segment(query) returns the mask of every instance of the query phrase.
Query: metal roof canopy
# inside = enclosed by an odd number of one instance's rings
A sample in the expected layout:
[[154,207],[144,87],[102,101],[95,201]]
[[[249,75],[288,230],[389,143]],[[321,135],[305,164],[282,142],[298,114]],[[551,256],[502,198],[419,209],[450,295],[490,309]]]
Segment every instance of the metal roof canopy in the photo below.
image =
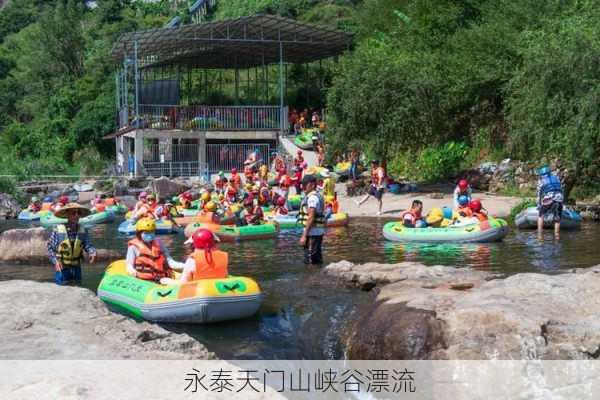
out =
[[183,26],[174,28],[162,28],[123,34],[113,47],[112,56],[117,61],[133,58],[135,42],[138,47],[138,57],[140,68],[146,68],[171,65],[186,65],[198,68],[216,69],[251,68],[280,62],[280,45],[283,55],[283,63],[301,63],[310,62],[339,55],[348,50],[352,42],[352,34],[311,24],[301,23],[291,19],[270,15],[257,15],[228,20]]

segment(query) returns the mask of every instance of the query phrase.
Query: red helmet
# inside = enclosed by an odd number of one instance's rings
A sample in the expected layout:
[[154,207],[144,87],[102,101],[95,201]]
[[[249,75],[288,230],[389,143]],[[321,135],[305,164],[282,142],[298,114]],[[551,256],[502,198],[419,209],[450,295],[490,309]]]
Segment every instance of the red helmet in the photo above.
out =
[[465,190],[467,189],[469,185],[467,181],[468,180],[462,179],[458,182],[458,186],[461,190]]
[[277,205],[280,206],[284,206],[286,202],[286,199],[283,197],[279,197],[277,200]]
[[191,193],[189,192],[184,192],[182,196],[185,200],[190,201],[194,198],[193,197]]
[[69,203],[69,199],[68,196],[64,195],[62,196],[60,196],[59,201],[60,204],[65,205],[68,203]]
[[474,212],[480,212],[482,208],[482,204],[480,200],[476,199],[475,199],[469,202],[469,208]]
[[236,168],[232,168],[231,171],[232,174],[237,174],[237,172],[238,172]]
[[253,196],[249,196],[244,200],[243,205],[246,207],[255,205],[253,203],[254,199]]
[[212,249],[215,245],[215,241],[213,233],[206,229],[198,229],[193,233],[192,238],[192,242],[195,249]]

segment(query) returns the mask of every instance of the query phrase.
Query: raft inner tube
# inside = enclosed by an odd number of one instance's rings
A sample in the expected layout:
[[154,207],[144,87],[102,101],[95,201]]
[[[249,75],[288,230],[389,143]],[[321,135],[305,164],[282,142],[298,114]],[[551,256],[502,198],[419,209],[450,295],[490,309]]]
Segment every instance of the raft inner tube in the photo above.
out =
[[222,242],[231,242],[253,240],[271,239],[276,237],[279,229],[278,224],[268,222],[258,225],[234,226],[201,223],[197,223],[187,226],[185,230],[186,237],[190,237],[196,230],[202,228],[207,229],[216,234]]
[[[515,225],[520,229],[537,229],[537,222],[539,214],[536,207],[529,207],[520,212],[515,218]],[[582,221],[581,215],[575,211],[564,207],[561,217],[561,229],[568,230],[574,230],[580,228]],[[544,223],[543,225],[544,229],[553,229],[554,223],[551,215],[546,215],[544,218]]]
[[508,232],[508,226],[505,220],[499,219],[491,218],[487,221],[477,222],[472,224],[439,228],[425,227],[427,228],[407,228],[400,222],[390,222],[385,224],[383,228],[383,234],[386,239],[392,241],[415,242],[453,242],[458,243],[481,242],[492,242],[502,240]]
[[[91,214],[86,217],[84,217],[79,220],[79,224],[84,227],[88,228],[98,224],[103,224],[113,222],[116,218],[114,213],[110,211],[106,210],[101,212]],[[68,223],[67,218],[57,218],[53,213],[48,213],[48,214],[40,218],[40,223],[42,227],[47,228],[51,228],[58,225],[63,225]]]
[[[150,281],[143,280],[130,276],[126,272],[125,260],[120,260],[109,265],[98,287],[97,293],[99,298],[108,304],[135,317],[154,322],[173,323],[209,323],[244,318],[254,315],[260,307],[262,300],[262,294],[258,285],[253,279],[246,277],[231,276],[220,279],[205,279],[182,284],[164,285]],[[173,276],[176,280],[179,275]]]

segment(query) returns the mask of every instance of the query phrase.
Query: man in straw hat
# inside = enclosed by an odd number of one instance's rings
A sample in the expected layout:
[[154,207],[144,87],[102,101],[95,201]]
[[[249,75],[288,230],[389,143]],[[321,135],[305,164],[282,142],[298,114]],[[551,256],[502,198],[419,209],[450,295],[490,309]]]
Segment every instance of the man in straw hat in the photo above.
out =
[[80,283],[81,279],[81,261],[83,258],[83,250],[88,254],[90,263],[95,263],[97,252],[90,242],[88,233],[79,224],[79,219],[90,214],[90,210],[76,203],[69,203],[54,214],[59,218],[67,218],[67,224],[57,226],[50,236],[47,247],[50,261],[54,266],[55,270],[55,280],[56,284],[62,285],[70,283]]

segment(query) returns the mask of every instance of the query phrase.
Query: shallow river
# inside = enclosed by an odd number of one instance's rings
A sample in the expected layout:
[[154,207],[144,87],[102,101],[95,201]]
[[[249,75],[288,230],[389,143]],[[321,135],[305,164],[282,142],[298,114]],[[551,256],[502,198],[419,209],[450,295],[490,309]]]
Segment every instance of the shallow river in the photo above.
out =
[[[221,245],[222,249],[230,252],[230,273],[250,276],[258,281],[266,296],[259,314],[249,319],[203,326],[183,325],[169,325],[167,329],[184,332],[196,337],[221,358],[304,359],[341,358],[343,354],[341,335],[359,305],[367,301],[369,295],[358,290],[335,286],[313,267],[309,268],[303,265],[301,248],[297,245],[299,234],[289,233],[272,240]],[[543,241],[539,241],[534,232],[512,231],[502,243],[457,245],[406,245],[384,241],[381,232],[383,219],[353,219],[350,227],[327,231],[324,250],[326,262],[348,260],[357,263],[372,261],[383,262],[418,261],[428,265],[438,264],[507,273],[536,271],[550,273],[567,268],[587,267],[600,264],[600,250],[597,246],[600,235],[600,224],[586,224],[578,232],[563,232],[560,241],[556,242],[549,231]],[[52,280],[52,269],[48,266],[5,266],[0,266],[0,280],[17,279]],[[116,224],[94,227],[94,244],[101,248],[125,249],[126,238],[118,235]],[[96,289],[103,272],[103,265],[84,266],[84,286],[92,290]],[[184,257],[183,234],[161,237],[177,259]],[[0,225],[0,231],[15,227],[29,226],[12,220]]]

